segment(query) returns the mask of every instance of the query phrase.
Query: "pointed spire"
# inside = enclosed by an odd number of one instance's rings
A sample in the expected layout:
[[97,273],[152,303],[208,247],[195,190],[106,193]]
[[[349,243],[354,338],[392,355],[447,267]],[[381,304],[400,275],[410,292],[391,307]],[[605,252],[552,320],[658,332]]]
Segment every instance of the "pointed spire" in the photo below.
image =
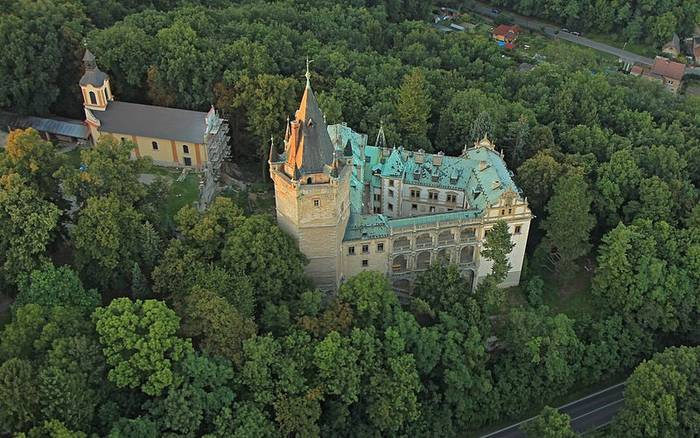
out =
[[290,134],[290,120],[289,116],[287,116],[286,123],[286,128],[284,140],[285,142],[285,146],[286,148],[286,144],[289,140]]
[[331,177],[336,178],[338,177],[339,173],[339,159],[337,153],[337,151],[333,151],[333,159],[331,171]]
[[84,53],[83,62],[86,70],[93,70],[97,68],[96,63],[96,59],[89,49],[86,48]]
[[385,135],[383,127],[383,123],[380,119],[380,126],[375,143],[375,147],[383,148],[387,146]]
[[275,137],[271,136],[270,141],[270,147],[269,160],[271,163],[276,162],[279,160],[279,156],[277,151],[274,145],[274,138]]
[[310,69],[310,63],[314,61],[313,60],[309,60],[308,56],[306,59],[306,71],[305,75],[306,79],[306,88],[310,88],[310,76],[311,78]]

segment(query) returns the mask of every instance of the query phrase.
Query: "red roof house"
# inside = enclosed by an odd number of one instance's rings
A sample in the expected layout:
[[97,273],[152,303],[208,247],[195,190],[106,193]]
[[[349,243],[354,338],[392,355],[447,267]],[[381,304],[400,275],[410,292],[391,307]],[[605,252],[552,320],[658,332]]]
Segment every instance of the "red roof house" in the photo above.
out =
[[661,81],[666,88],[675,93],[679,91],[685,71],[686,66],[684,64],[673,61],[663,57],[657,56],[650,71],[643,74],[645,78]]
[[521,30],[518,25],[513,25],[501,24],[492,30],[492,35],[494,39],[508,43],[512,43],[516,41]]

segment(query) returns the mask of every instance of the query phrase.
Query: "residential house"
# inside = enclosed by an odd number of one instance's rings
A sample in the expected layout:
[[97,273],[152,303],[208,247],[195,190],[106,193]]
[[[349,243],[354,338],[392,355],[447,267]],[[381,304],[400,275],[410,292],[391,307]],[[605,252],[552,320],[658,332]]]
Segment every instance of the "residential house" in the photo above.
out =
[[518,25],[514,25],[502,24],[493,29],[492,36],[495,40],[506,43],[514,43],[517,39],[521,30]]

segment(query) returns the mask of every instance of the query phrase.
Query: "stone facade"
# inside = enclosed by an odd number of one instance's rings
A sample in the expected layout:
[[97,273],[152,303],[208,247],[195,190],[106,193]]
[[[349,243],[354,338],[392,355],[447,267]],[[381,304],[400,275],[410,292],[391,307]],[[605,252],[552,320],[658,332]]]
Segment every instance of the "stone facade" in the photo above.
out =
[[[288,124],[284,151],[280,156],[272,144],[270,156],[270,172],[275,188],[277,219],[281,228],[294,237],[303,253],[309,258],[307,272],[320,289],[333,291],[344,281],[366,270],[384,272],[398,292],[410,294],[417,274],[440,260],[457,265],[472,288],[491,271],[492,262],[480,256],[486,232],[498,221],[503,220],[509,225],[514,247],[509,256],[511,269],[501,286],[508,287],[519,283],[532,214],[525,198],[512,180],[502,155],[486,137],[457,157],[386,147],[381,129],[375,146],[368,145],[366,135],[356,133],[343,124],[324,126],[319,108],[308,109],[309,103],[317,104],[307,80],[307,88],[294,121]],[[313,147],[330,149],[318,154],[308,149]],[[332,155],[333,159],[311,163],[319,157]]]

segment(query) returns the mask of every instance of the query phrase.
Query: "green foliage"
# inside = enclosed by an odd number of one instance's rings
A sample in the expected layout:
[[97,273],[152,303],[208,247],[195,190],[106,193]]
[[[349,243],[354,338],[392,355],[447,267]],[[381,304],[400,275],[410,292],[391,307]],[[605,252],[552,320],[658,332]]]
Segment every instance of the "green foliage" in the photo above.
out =
[[546,231],[546,244],[550,251],[558,256],[556,267],[560,275],[564,278],[569,278],[575,271],[577,267],[575,261],[581,257],[587,255],[591,248],[590,239],[590,233],[595,225],[595,220],[590,211],[592,198],[588,190],[588,186],[584,178],[575,171],[561,177],[554,186],[554,193],[546,207],[548,215],[542,224],[542,228]]
[[66,195],[75,196],[79,205],[83,205],[90,197],[105,197],[113,195],[126,205],[132,205],[143,198],[146,193],[145,186],[138,181],[138,174],[145,169],[143,160],[131,160],[130,155],[135,146],[132,142],[128,141],[121,142],[109,136],[101,136],[97,143],[92,148],[81,150],[81,164],[84,165],[84,170],[64,166],[58,174],[61,178]]
[[133,261],[140,259],[142,241],[141,237],[143,216],[132,207],[122,202],[114,194],[107,197],[97,197],[89,198],[84,208],[80,211],[77,223],[71,231],[71,236],[75,250],[76,264],[83,280],[87,283],[106,288],[113,286],[124,286],[133,268]]
[[27,279],[28,273],[37,268],[47,261],[46,253],[48,247],[54,238],[60,214],[58,207],[54,204],[42,198],[41,194],[25,182],[21,176],[17,174],[0,175],[0,283],[16,284]]
[[614,436],[627,437],[639,436],[660,437],[692,436],[698,430],[697,418],[700,413],[697,404],[697,399],[700,388],[700,349],[688,347],[674,347],[657,354],[650,360],[639,365],[629,379],[625,391],[625,402],[613,425]]
[[691,35],[700,13],[700,6],[691,2],[674,1],[666,3],[656,0],[632,3],[621,1],[600,1],[592,2],[574,1],[562,3],[551,0],[534,3],[522,0],[500,0],[495,3],[511,8],[524,15],[535,16],[558,22],[576,29],[596,31],[604,33],[617,33],[633,41],[642,41],[653,44],[659,47],[670,40],[674,32],[684,35]]
[[65,203],[53,175],[60,167],[63,160],[52,143],[42,139],[36,130],[30,128],[25,130],[15,130],[9,133],[5,147],[5,153],[0,155],[0,175],[16,173],[28,184],[45,199],[63,207]]
[[524,424],[521,428],[529,438],[573,438],[576,436],[571,427],[570,418],[567,414],[560,413],[556,409],[546,406],[536,418]]
[[430,115],[432,102],[428,89],[428,85],[422,72],[418,69],[415,69],[405,76],[399,91],[399,97],[396,108],[398,120],[398,130],[404,143],[407,148],[416,150],[418,149],[431,150],[431,145],[427,135],[430,124],[428,120]]
[[93,317],[106,360],[110,367],[108,379],[118,387],[139,388],[147,395],[157,396],[174,383],[173,364],[185,358],[192,350],[191,343],[176,336],[180,320],[174,312],[161,302],[153,300],[137,300],[133,302],[126,298],[114,299],[108,307],[96,309]]
[[21,430],[32,424],[36,420],[38,409],[39,396],[36,380],[36,372],[30,361],[13,357],[0,365],[0,430],[7,431]]
[[485,239],[481,253],[483,257],[493,262],[492,268],[490,274],[496,284],[500,283],[506,279],[507,275],[511,268],[508,258],[509,255],[515,245],[511,240],[511,236],[508,224],[502,220],[498,220],[491,229],[486,232]]
[[199,348],[207,354],[225,357],[237,365],[242,365],[242,347],[245,340],[255,336],[257,329],[255,322],[251,318],[243,316],[236,308],[224,298],[211,291],[204,289],[195,288],[187,296],[184,303],[182,327],[182,335],[192,339]]
[[14,304],[15,308],[30,303],[48,307],[61,306],[79,309],[89,315],[100,303],[101,298],[97,291],[93,289],[85,290],[80,280],[74,271],[67,267],[56,267],[52,264],[43,265],[41,270],[32,271],[28,282],[21,287]]
[[244,275],[248,278],[255,293],[258,306],[262,303],[295,299],[306,288],[307,282],[303,269],[306,260],[291,237],[286,234],[267,216],[251,216],[229,233],[222,254],[222,261],[229,270],[240,275]]
[[349,280],[341,286],[338,294],[340,300],[350,304],[354,311],[356,323],[362,326],[377,324],[387,320],[398,303],[396,295],[391,289],[387,281],[385,276],[376,272],[368,271],[357,275]]

